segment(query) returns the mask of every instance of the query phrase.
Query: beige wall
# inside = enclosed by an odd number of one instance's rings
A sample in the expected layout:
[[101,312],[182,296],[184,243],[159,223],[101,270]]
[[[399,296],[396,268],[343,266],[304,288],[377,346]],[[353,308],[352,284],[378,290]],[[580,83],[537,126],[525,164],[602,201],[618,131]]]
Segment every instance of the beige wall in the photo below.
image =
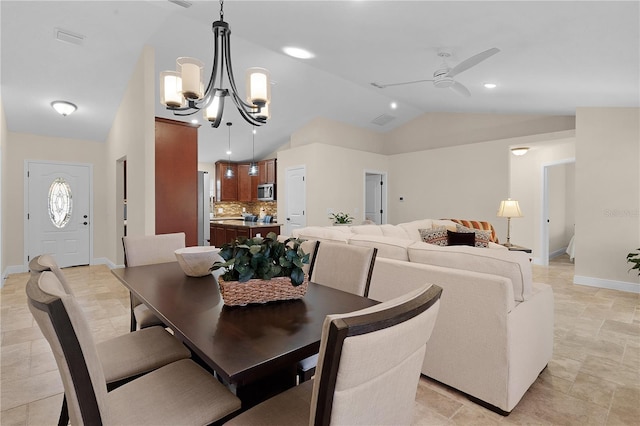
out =
[[123,264],[124,259],[121,239],[123,232],[122,215],[122,188],[117,188],[118,176],[118,161],[127,158],[127,235],[144,235],[155,234],[155,111],[154,106],[155,90],[154,50],[147,45],[143,50],[130,80],[106,141],[106,199],[108,214],[106,220],[107,236],[106,240],[107,250],[106,257],[117,264]]
[[8,132],[4,154],[12,161],[7,161],[3,170],[3,238],[4,268],[26,267],[24,240],[25,233],[24,226],[24,202],[25,160],[59,161],[91,164],[93,168],[93,200],[94,204],[92,221],[93,227],[93,250],[94,258],[107,257],[106,240],[107,232],[106,225],[108,205],[104,196],[106,192],[105,171],[105,147],[104,143],[94,141],[48,137],[39,135]]
[[389,222],[395,224],[423,218],[453,218],[488,221],[495,225],[502,239],[506,238],[506,229],[495,216],[500,200],[508,196],[508,141],[493,141],[475,144],[400,154],[390,156],[389,191]]
[[329,226],[332,222],[328,217],[328,210],[348,213],[356,218],[355,223],[360,223],[364,218],[364,197],[365,171],[370,170],[384,172],[388,171],[388,157],[383,155],[319,143],[314,143],[279,152],[277,165],[278,171],[278,217],[280,223],[284,223],[286,216],[286,204],[285,200],[286,188],[286,168],[305,165],[306,169],[306,204],[307,226]]
[[575,129],[575,116],[553,116],[531,115],[444,113],[433,112],[424,114],[402,126],[389,132],[385,136],[384,147],[382,153],[387,154],[407,153],[449,146],[499,140]]
[[302,128],[298,130],[291,135],[290,147],[294,148],[315,143],[319,143],[357,150],[378,153],[382,153],[384,144],[385,136],[384,134],[356,127],[323,117],[317,117]]
[[576,124],[576,239],[575,282],[586,285],[627,287],[634,291],[640,291],[640,279],[635,272],[627,272],[630,265],[626,261],[626,254],[640,247],[640,108],[578,108]]
[[[4,274],[6,262],[4,258],[4,241],[3,234],[4,222],[4,214],[3,207],[5,204],[5,191],[3,186],[5,181],[3,174],[5,167],[5,160],[6,156],[4,154],[8,133],[2,100],[0,96],[0,273],[4,280]],[[1,287],[4,281],[0,281],[0,287]]]

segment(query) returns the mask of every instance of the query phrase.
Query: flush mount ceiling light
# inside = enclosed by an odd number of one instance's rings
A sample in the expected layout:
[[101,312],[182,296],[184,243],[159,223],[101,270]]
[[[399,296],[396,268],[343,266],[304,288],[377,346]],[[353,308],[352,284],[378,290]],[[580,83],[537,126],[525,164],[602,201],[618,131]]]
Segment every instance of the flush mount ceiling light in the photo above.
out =
[[530,148],[528,147],[514,147],[516,148],[511,148],[512,155],[513,154],[517,156],[522,156],[526,154]]
[[57,112],[63,116],[67,116],[77,110],[77,106],[74,104],[66,101],[62,101],[58,100],[59,101],[52,101],[51,105]]
[[284,53],[292,57],[300,59],[309,59],[314,57],[314,54],[304,49],[296,47],[288,46],[282,49]]
[[[177,71],[164,71],[160,73],[160,102],[179,116],[187,116],[203,110],[205,119],[211,122],[212,127],[217,128],[222,120],[224,105],[224,97],[230,96],[241,115],[246,121],[255,126],[265,124],[268,117],[264,110],[270,102],[271,97],[270,86],[270,73],[264,68],[251,68],[246,71],[246,101],[239,95],[232,69],[230,39],[231,31],[228,23],[224,21],[223,1],[220,1],[220,19],[212,24],[214,36],[213,66],[210,78],[205,91],[202,79],[204,64],[197,59],[188,57],[181,57],[177,59]],[[228,88],[223,88],[225,69],[228,80]]]

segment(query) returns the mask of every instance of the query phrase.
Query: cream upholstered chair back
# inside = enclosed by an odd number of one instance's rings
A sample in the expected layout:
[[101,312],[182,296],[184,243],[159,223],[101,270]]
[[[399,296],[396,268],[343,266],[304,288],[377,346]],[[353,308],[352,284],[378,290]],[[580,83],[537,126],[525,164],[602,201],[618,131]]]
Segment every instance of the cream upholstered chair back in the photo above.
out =
[[40,273],[46,271],[50,271],[54,273],[60,282],[62,286],[67,294],[73,295],[73,292],[65,275],[60,268],[54,258],[51,254],[43,254],[34,257],[29,263],[29,268],[32,273]]
[[315,254],[310,266],[310,280],[316,283],[362,296],[368,297],[370,283],[377,252],[377,248],[354,246],[345,244],[326,242],[318,242],[315,249]]
[[108,423],[108,410],[106,404],[107,392],[105,379],[90,330],[84,314],[74,297],[66,293],[61,283],[53,272],[47,271],[32,274],[26,288],[29,307],[41,330],[51,347],[63,382],[71,423],[75,425]]
[[138,266],[176,261],[174,251],[185,247],[185,233],[174,233],[170,234],[164,234],[144,236],[127,236],[123,237],[123,241],[125,256],[125,264],[128,266]]
[[440,302],[441,288],[435,285],[426,285],[420,289],[393,300],[360,311],[344,314],[327,316],[323,328],[318,366],[311,399],[310,424],[320,425],[337,424],[361,425],[410,424],[420,372],[425,355],[426,345],[435,324]]

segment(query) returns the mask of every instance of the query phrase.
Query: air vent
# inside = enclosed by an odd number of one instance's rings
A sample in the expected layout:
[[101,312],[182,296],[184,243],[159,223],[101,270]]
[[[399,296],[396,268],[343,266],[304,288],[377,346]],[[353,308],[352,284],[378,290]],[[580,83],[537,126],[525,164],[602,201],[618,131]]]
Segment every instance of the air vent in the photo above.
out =
[[85,36],[78,34],[74,33],[70,31],[59,28],[54,28],[54,38],[59,41],[71,44],[78,45],[83,45],[84,40]]
[[383,126],[394,120],[397,117],[392,116],[388,114],[383,114],[370,121],[374,124],[381,126]]
[[184,8],[188,8],[192,6],[192,3],[188,1],[180,0],[168,0],[168,1]]

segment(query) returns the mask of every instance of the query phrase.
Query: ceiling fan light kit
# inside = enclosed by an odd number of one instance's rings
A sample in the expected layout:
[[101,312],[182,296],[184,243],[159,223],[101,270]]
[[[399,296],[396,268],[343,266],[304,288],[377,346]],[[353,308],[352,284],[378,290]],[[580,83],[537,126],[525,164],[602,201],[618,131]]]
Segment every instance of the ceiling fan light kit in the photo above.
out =
[[[181,57],[176,60],[177,71],[164,71],[160,73],[160,101],[168,110],[172,110],[177,116],[188,116],[202,110],[204,118],[210,122],[213,127],[217,128],[221,124],[224,107],[224,98],[229,96],[245,121],[254,126],[265,124],[269,117],[268,106],[271,100],[270,77],[269,71],[263,68],[249,68],[246,73],[246,95],[244,99],[239,95],[231,63],[230,38],[231,31],[228,23],[224,21],[223,1],[220,1],[220,20],[213,22],[212,27],[214,38],[213,67],[209,81],[205,89],[202,78],[204,70],[204,64],[198,59],[187,57]],[[222,88],[225,73],[228,79],[228,88]]]
[[438,51],[438,56],[442,59],[442,63],[438,69],[433,73],[433,79],[426,79],[395,83],[383,84],[372,82],[371,85],[377,88],[383,89],[388,87],[425,82],[432,82],[435,88],[448,88],[462,96],[467,97],[471,96],[471,92],[462,84],[454,79],[455,76],[487,59],[501,51],[497,48],[491,48],[467,59],[452,68],[447,64],[446,60],[451,57],[451,52],[444,50]]

